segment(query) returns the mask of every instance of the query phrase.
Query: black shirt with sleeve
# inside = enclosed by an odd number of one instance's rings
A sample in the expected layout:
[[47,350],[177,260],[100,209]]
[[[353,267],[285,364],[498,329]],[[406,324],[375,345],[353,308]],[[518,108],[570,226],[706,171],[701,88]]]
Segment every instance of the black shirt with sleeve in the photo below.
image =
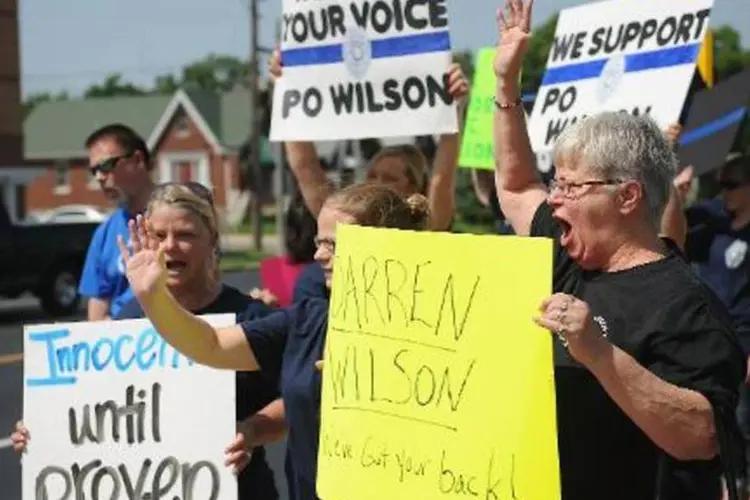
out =
[[[279,375],[267,371],[262,373],[258,372],[236,372],[236,419],[240,421],[254,414],[279,397],[277,381]],[[266,460],[264,447],[258,447],[253,450],[250,462],[238,478],[239,500],[275,500],[279,498],[273,474]],[[223,285],[220,295],[211,303],[201,309],[192,312],[197,315],[235,313],[238,323],[267,316],[271,311],[265,304],[227,285]],[[136,298],[122,306],[115,319],[138,319],[146,316]]]
[[286,464],[287,482],[290,500],[316,500],[316,482],[321,399],[321,374],[315,367],[315,362],[322,359],[328,324],[328,300],[319,298],[302,299],[290,307],[279,310],[263,318],[242,323],[242,327],[262,371],[281,373],[281,391],[284,402],[288,430]]
[[[661,260],[619,272],[607,273],[583,270],[558,242],[563,229],[553,217],[551,207],[544,202],[537,210],[532,223],[531,235],[554,238],[554,292],[573,295],[588,304],[596,321],[607,330],[609,341],[633,357],[639,364],[669,383],[701,393],[711,402],[716,417],[730,418],[737,401],[737,389],[744,375],[744,358],[732,332],[730,318],[717,298],[694,274],[680,254],[673,252]],[[678,462],[662,452],[610,397],[592,374],[573,359],[556,337],[554,347],[558,439],[563,500],[638,500],[689,498],[696,500],[715,497],[715,492],[699,493],[692,490],[688,496],[679,497],[672,470],[684,473],[695,484],[703,485],[718,477],[718,459],[702,462]]]

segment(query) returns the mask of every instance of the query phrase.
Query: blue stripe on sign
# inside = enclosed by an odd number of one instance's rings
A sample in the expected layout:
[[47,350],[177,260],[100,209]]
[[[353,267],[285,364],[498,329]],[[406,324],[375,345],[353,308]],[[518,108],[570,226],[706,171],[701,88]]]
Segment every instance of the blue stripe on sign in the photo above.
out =
[[[694,63],[700,48],[700,44],[693,44],[684,46],[662,49],[625,56],[625,71],[629,73]],[[550,85],[571,82],[599,77],[608,59],[600,59],[583,63],[577,63],[548,69],[543,77],[542,85]]]
[[[448,51],[451,47],[449,30],[445,30],[426,34],[406,35],[371,41],[371,50],[373,59],[394,57]],[[332,64],[343,62],[343,44],[334,44],[307,48],[299,48],[282,51],[282,59],[284,67]]]
[[680,141],[680,145],[687,145],[714,134],[734,124],[743,120],[746,114],[747,108],[743,106],[722,116],[717,119],[682,134]]

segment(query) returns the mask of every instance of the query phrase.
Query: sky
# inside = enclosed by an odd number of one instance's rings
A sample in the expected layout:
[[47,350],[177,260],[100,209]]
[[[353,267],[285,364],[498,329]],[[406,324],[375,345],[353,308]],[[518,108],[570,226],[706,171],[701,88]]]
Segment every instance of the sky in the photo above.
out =
[[[90,84],[100,82],[110,73],[122,73],[124,80],[149,87],[157,75],[178,71],[184,65],[212,53],[233,55],[247,59],[249,51],[249,0],[19,0],[22,82],[22,94],[67,91],[76,96]],[[453,47],[457,50],[472,49],[494,44],[496,40],[494,10],[503,0],[448,0]],[[730,24],[741,33],[744,47],[750,47],[750,0],[715,0],[711,26]],[[263,46],[272,46],[275,38],[275,23],[281,12],[281,0],[259,0],[261,16],[260,40]],[[557,10],[588,2],[584,0],[536,0],[534,8],[534,24],[542,23]]]

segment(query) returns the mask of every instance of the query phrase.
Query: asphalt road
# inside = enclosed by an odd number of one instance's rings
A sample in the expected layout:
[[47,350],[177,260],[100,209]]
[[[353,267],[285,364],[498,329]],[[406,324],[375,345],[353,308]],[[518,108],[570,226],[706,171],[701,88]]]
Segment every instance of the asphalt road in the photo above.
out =
[[[36,301],[32,298],[22,298],[14,301],[0,301],[0,500],[21,500],[21,466],[19,458],[10,447],[8,436],[15,422],[22,416],[23,378],[22,352],[23,348],[23,325],[50,322],[39,309]],[[269,464],[275,473],[282,500],[287,500],[285,484],[283,474],[284,442],[267,447]],[[227,283],[242,290],[248,290],[259,284],[258,272],[232,273],[224,278]],[[78,315],[68,318],[62,318],[58,321],[78,321],[84,318],[82,309]]]

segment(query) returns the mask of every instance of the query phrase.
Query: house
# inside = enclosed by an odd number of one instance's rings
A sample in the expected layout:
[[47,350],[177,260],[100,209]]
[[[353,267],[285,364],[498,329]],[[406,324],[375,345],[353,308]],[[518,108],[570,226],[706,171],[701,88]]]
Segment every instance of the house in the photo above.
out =
[[[92,205],[106,210],[111,208],[89,170],[84,144],[86,137],[97,128],[112,123],[122,123],[131,127],[146,140],[153,157],[154,182],[197,181],[213,189],[217,210],[225,213],[241,197],[240,152],[246,147],[250,124],[249,95],[245,88],[223,94],[179,90],[172,96],[142,96],[84,99],[41,103],[28,117],[24,124],[25,143],[24,154],[27,162],[44,169],[44,174],[32,182],[27,189],[25,199],[29,212],[45,211],[61,205],[76,204]],[[261,165],[274,165],[268,142],[264,140],[261,155]]]
[[[89,172],[84,143],[87,136],[101,126],[116,122],[128,125],[146,140],[153,157],[155,183],[194,180],[212,188],[219,213],[234,221],[245,213],[249,196],[243,194],[248,178],[241,174],[243,161],[246,157],[250,123],[249,93],[241,88],[224,94],[179,90],[172,96],[161,95],[83,99],[40,103],[30,114],[24,122],[25,143],[24,154],[26,161],[44,172],[30,184],[25,195],[26,207],[31,214],[44,212],[62,205],[91,205],[107,211],[112,207]],[[318,153],[334,180],[343,179],[345,183],[362,176],[362,168],[382,145],[416,142],[412,136],[379,140],[325,141],[316,143]],[[264,201],[269,202],[282,192],[280,177],[272,178],[276,158],[280,157],[280,145],[271,146],[264,137],[261,152],[262,179],[250,181],[260,183]]]
[[0,203],[4,204],[12,221],[16,222],[24,217],[23,195],[24,185],[44,172],[24,163],[23,150],[22,105],[21,107],[18,14],[17,0],[0,0]]

